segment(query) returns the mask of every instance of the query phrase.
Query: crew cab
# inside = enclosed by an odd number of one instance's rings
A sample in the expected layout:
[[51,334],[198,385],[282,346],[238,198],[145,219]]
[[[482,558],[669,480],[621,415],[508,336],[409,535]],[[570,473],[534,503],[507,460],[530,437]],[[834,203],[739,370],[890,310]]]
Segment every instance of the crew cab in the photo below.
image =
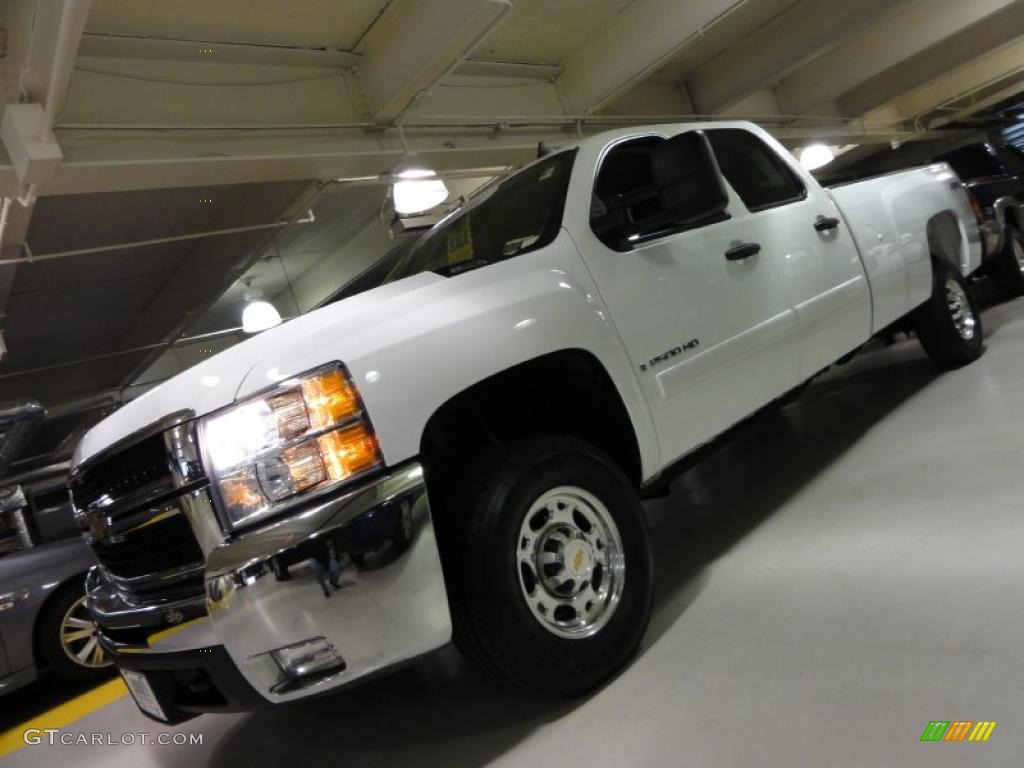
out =
[[943,163],[827,190],[818,185],[769,134],[748,122],[713,122],[633,128],[601,134],[546,155],[485,190],[427,232],[398,262],[383,285],[307,314],[220,353],[125,405],[87,433],[75,451],[71,487],[79,518],[100,563],[87,578],[88,601],[105,652],[121,668],[141,710],[168,723],[202,712],[251,709],[321,694],[437,649],[452,641],[491,679],[526,693],[573,698],[593,690],[621,669],[637,650],[651,611],[652,563],[641,501],[706,444],[894,326],[916,332],[927,353],[943,368],[968,364],[982,353],[982,323],[965,276],[980,263],[980,235],[958,179]]
[[1024,294],[1024,156],[1012,146],[991,142],[980,142],[965,145],[938,156],[935,161],[948,163],[963,181],[982,233],[983,268],[1006,296],[1015,297]]

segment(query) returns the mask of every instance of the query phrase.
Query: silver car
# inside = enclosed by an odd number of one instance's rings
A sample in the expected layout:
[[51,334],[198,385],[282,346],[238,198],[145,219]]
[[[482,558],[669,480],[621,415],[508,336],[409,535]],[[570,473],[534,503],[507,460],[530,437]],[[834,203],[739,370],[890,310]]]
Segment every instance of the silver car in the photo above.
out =
[[75,526],[72,509],[65,486],[66,469],[50,477],[36,478],[30,483],[6,486],[0,490],[0,695],[34,681],[43,669],[49,669],[64,678],[79,681],[102,678],[113,671],[95,637],[95,626],[84,605],[84,577],[95,560]]

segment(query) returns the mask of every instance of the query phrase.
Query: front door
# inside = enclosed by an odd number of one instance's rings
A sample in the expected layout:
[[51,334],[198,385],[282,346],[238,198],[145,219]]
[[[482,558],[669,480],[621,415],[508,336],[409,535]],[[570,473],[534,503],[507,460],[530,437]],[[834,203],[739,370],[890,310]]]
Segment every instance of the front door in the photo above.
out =
[[580,250],[641,381],[650,405],[664,464],[668,463],[704,443],[799,382],[796,319],[771,258],[756,252],[741,258],[743,246],[759,242],[752,222],[732,214],[742,208],[731,191],[726,214],[709,223],[682,231],[662,233],[635,240],[630,250],[619,250],[613,241],[603,235],[606,201],[647,186],[645,149],[662,138],[646,136],[620,140],[606,153],[596,176],[589,228],[578,228]]

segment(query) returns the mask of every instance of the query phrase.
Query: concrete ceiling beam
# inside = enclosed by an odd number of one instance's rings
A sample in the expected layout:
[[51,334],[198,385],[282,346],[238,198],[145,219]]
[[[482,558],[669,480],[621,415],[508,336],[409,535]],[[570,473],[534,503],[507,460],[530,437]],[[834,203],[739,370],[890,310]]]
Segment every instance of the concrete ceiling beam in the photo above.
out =
[[4,69],[15,77],[14,96],[10,101],[21,100],[42,105],[51,124],[66,99],[72,72],[92,0],[14,0],[7,9],[8,41]]
[[642,81],[701,35],[701,31],[751,0],[706,0],[702,2],[680,2],[676,0],[636,0],[615,17],[612,23],[600,31],[563,62],[563,71],[557,82],[565,100],[568,111],[574,114],[587,114],[601,110],[628,90]]
[[[45,195],[289,180],[375,177],[391,168],[404,151],[395,131],[382,132],[355,130],[289,132],[213,130],[194,132],[91,130],[58,130],[58,135],[66,156],[53,180],[41,192]],[[439,171],[480,171],[482,175],[504,167],[523,164],[534,158],[538,141],[556,147],[576,141],[579,130],[584,136],[627,125],[659,122],[657,118],[623,116],[592,118],[580,126],[570,117],[550,116],[545,122],[531,118],[521,125],[510,124],[498,132],[484,117],[476,126],[458,125],[426,127],[414,124],[407,126],[407,144],[424,162]],[[785,117],[767,121],[764,126],[782,140],[857,143],[918,140],[925,137],[900,124],[837,120],[785,122]],[[12,166],[0,164],[0,197],[17,193],[18,177]],[[682,116],[659,120],[669,124],[684,121]]]
[[313,67],[341,69],[358,67],[361,57],[354,52],[246,43],[231,43],[105,34],[85,31],[79,50],[80,57],[137,60],[154,60],[217,64],[247,64],[265,66]]
[[[862,115],[891,101],[904,102],[903,96],[926,84],[929,95],[945,92],[934,104],[940,103],[945,98],[991,79],[993,67],[1005,72],[1024,65],[1023,45],[1004,47],[1019,40],[1024,30],[1024,4],[1018,3],[994,14],[907,59],[891,69],[862,82],[839,100],[845,114]],[[912,118],[928,107],[914,106],[905,115]],[[992,63],[992,55],[1001,49],[1005,50],[998,65]]]
[[1018,72],[1017,75],[1008,77],[1006,87],[998,88],[988,93],[984,97],[971,99],[969,104],[953,111],[948,111],[943,115],[931,118],[927,122],[929,128],[940,128],[951,123],[968,120],[979,112],[999,104],[1024,92],[1024,74]]
[[686,79],[688,90],[696,112],[703,114],[717,113],[768,85],[776,83],[792,71],[830,50],[893,7],[891,0],[863,0],[859,2],[837,3],[832,0],[806,0],[792,6],[742,39],[736,41],[727,50],[695,69]]
[[[0,177],[4,177],[4,198],[0,204],[0,259],[17,258],[21,253],[33,211],[38,186],[52,179],[62,159],[62,153],[52,131],[55,118],[66,102],[71,74],[92,0],[54,0],[50,2],[35,0],[13,0],[6,7],[6,48],[3,63],[5,106],[0,125],[0,137],[12,165],[0,168]],[[5,308],[17,265],[8,265],[0,273],[0,306]]]
[[5,108],[0,129],[0,137],[17,173],[19,184],[18,196],[30,200],[37,186],[51,179],[63,156],[52,132],[56,117],[65,104],[78,49],[91,5],[91,0],[53,0],[49,2],[16,0],[7,7],[8,43],[4,64],[9,101]]
[[417,0],[393,0],[356,47],[363,58],[359,66],[358,79],[373,119],[377,123],[390,123],[406,111],[424,93],[457,68],[488,34],[496,28],[513,8],[509,0],[438,0],[428,3]]
[[[57,131],[66,156],[54,179],[40,193],[46,195],[72,194],[292,180],[375,177],[391,168],[404,152],[394,129],[385,134],[364,130],[273,131],[121,131],[115,130]],[[488,126],[468,132],[454,127],[423,132],[410,128],[408,143],[423,161],[440,172],[501,167],[527,162],[535,156],[538,141],[564,143],[574,135],[566,128],[510,130],[496,137]],[[18,187],[17,175],[10,164],[0,164],[0,196],[15,194]]]
[[902,116],[913,118],[940,107],[947,102],[969,95],[980,87],[999,82],[1009,76],[1024,71],[1024,39],[991,51],[987,55],[979,57],[962,66],[944,72],[941,77],[902,94],[892,102]]
[[785,113],[802,113],[811,111],[820,103],[836,99],[860,85],[986,18],[1011,6],[1020,0],[919,0],[902,3],[881,21],[791,74],[780,83],[778,90],[779,100]]

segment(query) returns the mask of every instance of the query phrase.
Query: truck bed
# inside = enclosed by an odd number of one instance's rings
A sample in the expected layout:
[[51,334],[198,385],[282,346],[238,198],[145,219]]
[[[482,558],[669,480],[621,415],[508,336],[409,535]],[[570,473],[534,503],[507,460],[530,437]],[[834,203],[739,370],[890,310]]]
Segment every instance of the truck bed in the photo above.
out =
[[902,316],[907,307],[925,301],[931,293],[931,279],[929,233],[952,240],[948,252],[959,254],[959,267],[965,275],[975,271],[981,264],[980,236],[977,227],[963,224],[975,221],[959,179],[947,164],[938,163],[826,187],[841,212],[860,252],[872,287],[873,305],[872,332],[878,332]]

